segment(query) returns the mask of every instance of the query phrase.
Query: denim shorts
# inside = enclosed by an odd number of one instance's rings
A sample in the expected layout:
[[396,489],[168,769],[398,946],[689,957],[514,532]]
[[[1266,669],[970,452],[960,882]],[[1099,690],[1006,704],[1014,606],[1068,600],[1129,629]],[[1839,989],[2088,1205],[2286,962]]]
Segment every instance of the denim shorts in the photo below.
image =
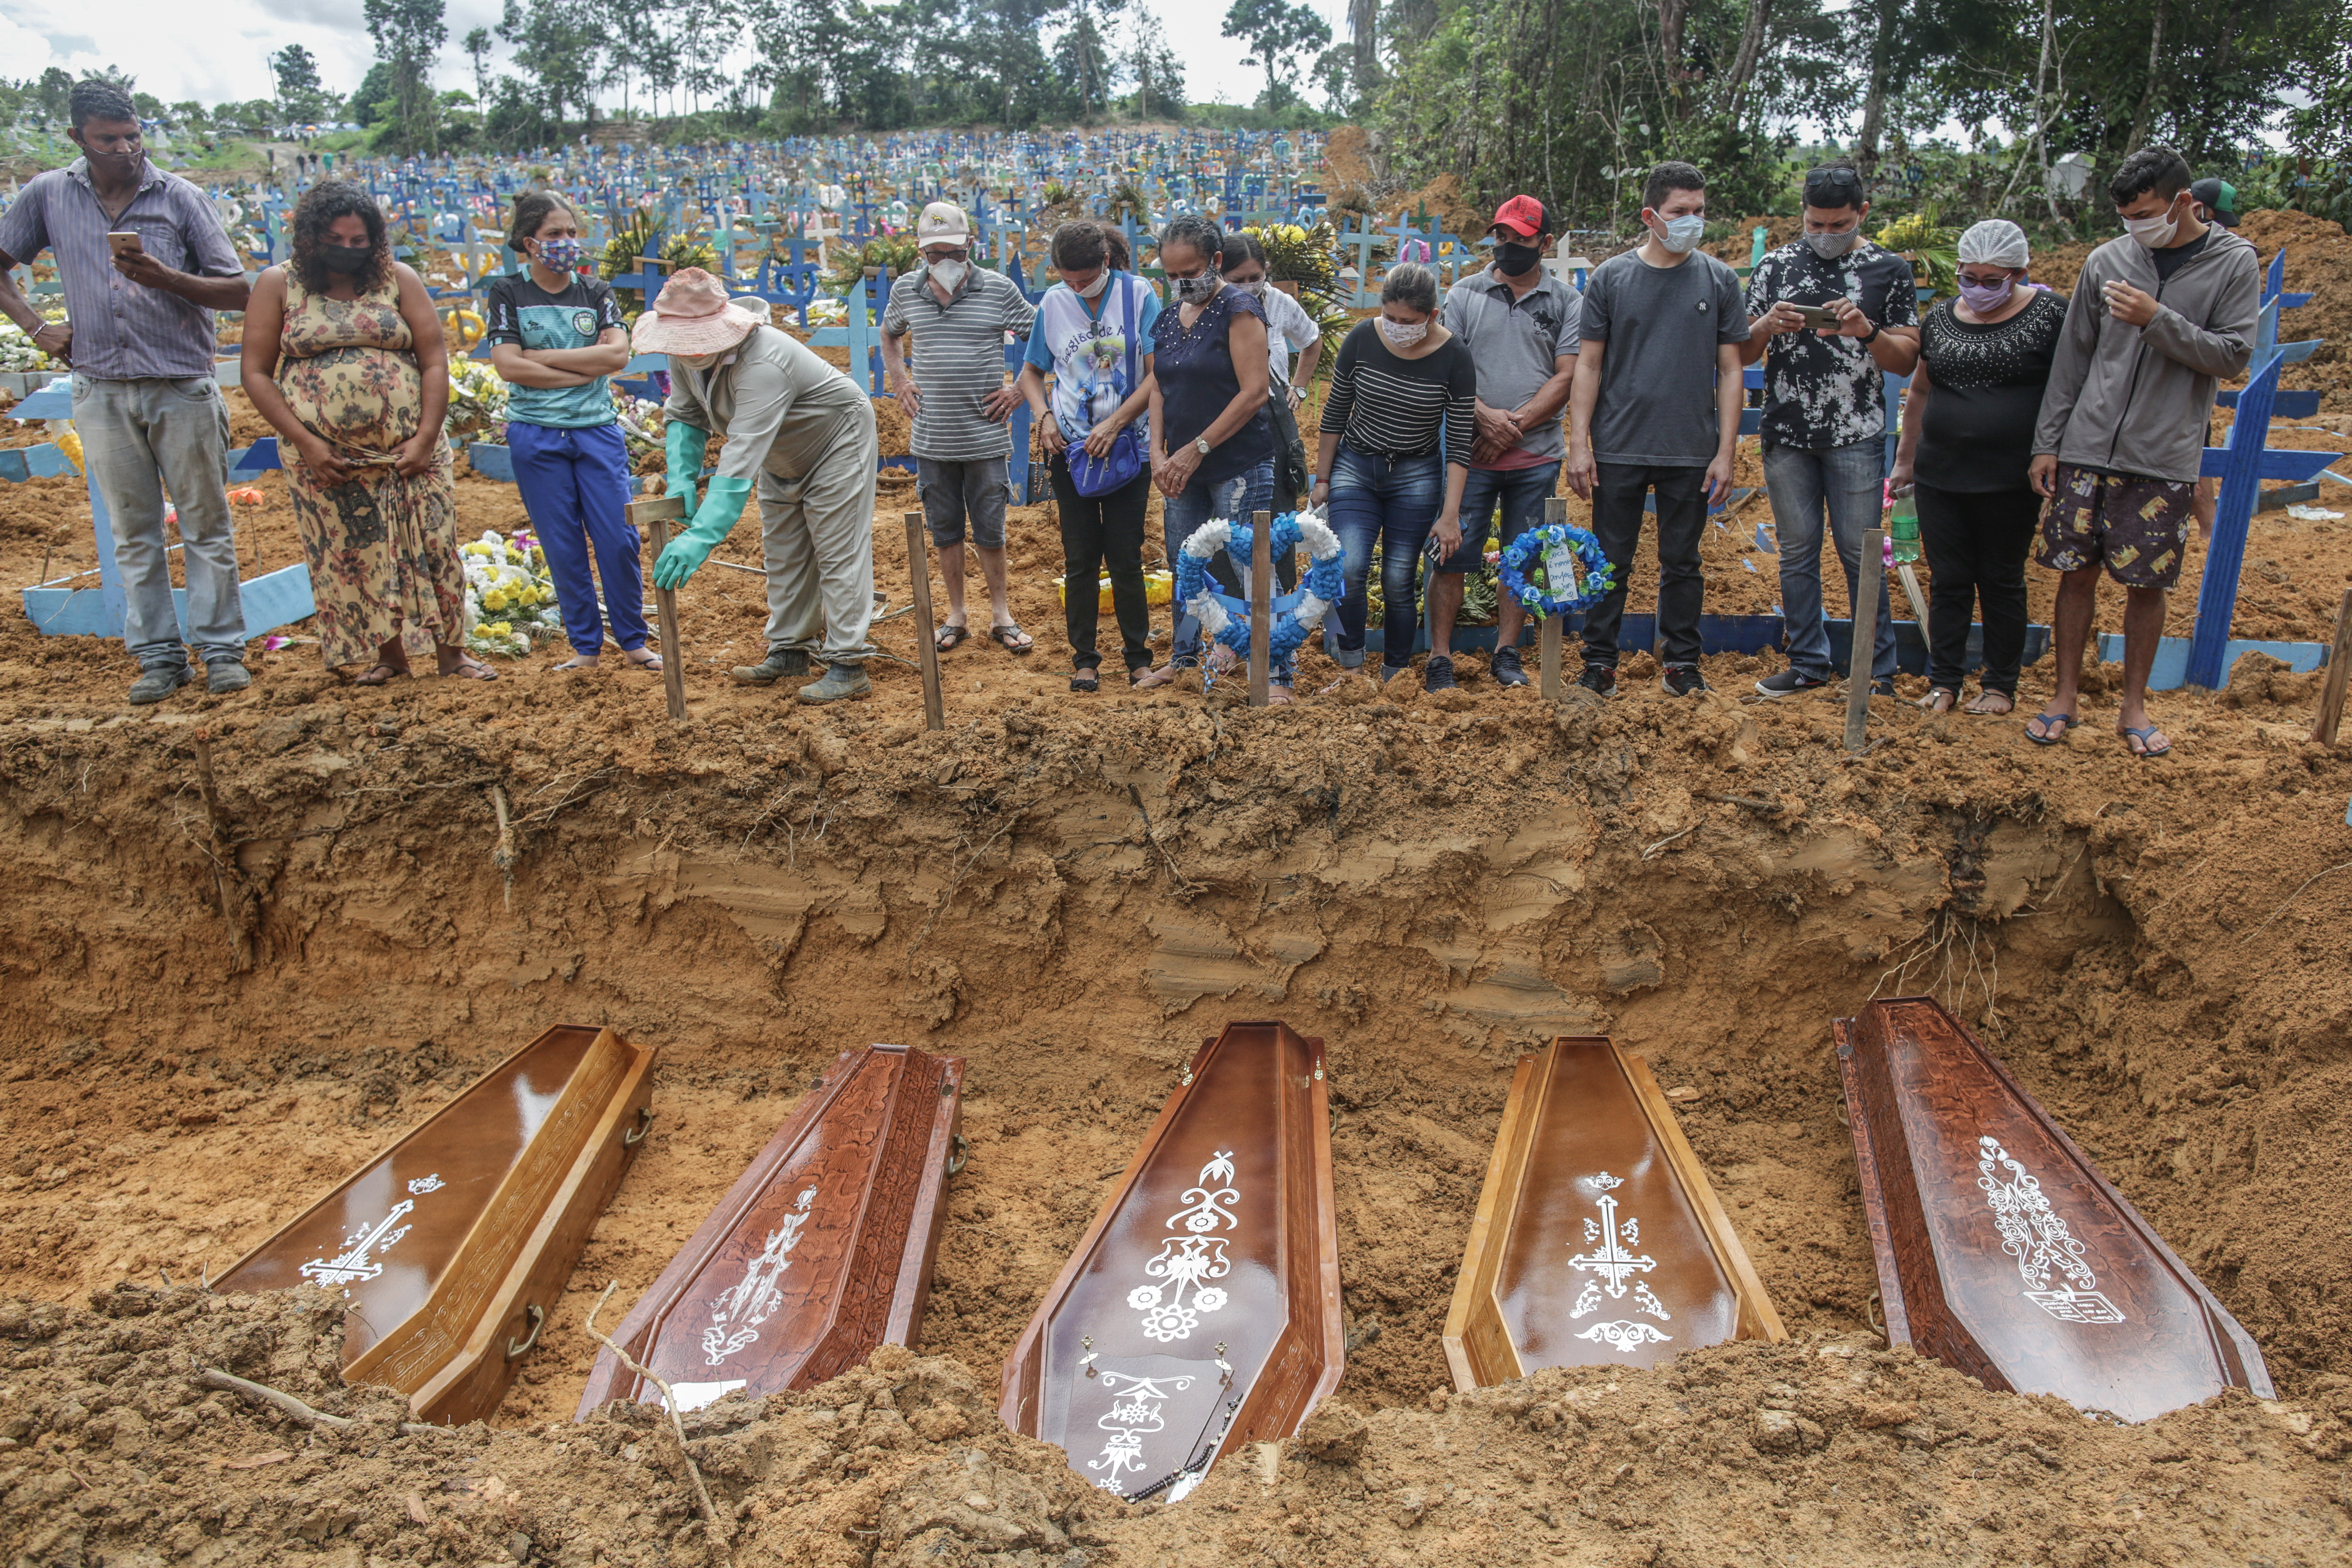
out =
[[1495,531],[1499,537],[1499,548],[1506,548],[1525,531],[1542,523],[1546,501],[1554,495],[1562,463],[1553,460],[1522,468],[1498,471],[1473,468],[1467,472],[1459,515],[1463,542],[1435,568],[1442,573],[1465,574],[1475,571],[1483,565],[1489,522],[1499,504],[1501,516]]

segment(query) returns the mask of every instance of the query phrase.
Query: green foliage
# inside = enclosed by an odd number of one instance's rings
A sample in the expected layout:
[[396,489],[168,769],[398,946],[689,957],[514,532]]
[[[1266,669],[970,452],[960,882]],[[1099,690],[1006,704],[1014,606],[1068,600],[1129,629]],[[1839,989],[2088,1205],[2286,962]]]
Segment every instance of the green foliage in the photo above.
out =
[[845,294],[859,281],[866,268],[879,268],[894,277],[910,270],[919,265],[916,242],[911,233],[891,236],[881,236],[864,241],[853,257],[843,250],[840,260],[824,279],[825,288],[835,292]]
[[278,108],[281,117],[289,121],[305,122],[330,117],[339,100],[324,89],[315,58],[300,44],[290,44],[269,57],[268,62],[276,85]]
[[446,39],[446,0],[363,0],[363,19],[380,61],[389,66],[394,112],[389,141],[394,151],[436,151],[440,109],[427,78],[436,57]]
[[1248,43],[1251,51],[1241,62],[1261,68],[1266,72],[1267,85],[1258,107],[1277,113],[1289,109],[1298,101],[1293,83],[1299,56],[1315,57],[1331,43],[1330,26],[1310,5],[1285,0],[1234,0],[1223,24],[1222,36]]
[[1879,228],[1873,237],[1877,243],[1891,250],[1916,257],[1926,269],[1926,279],[1940,296],[1957,293],[1957,245],[1960,230],[1937,223],[1931,211],[1920,210]]

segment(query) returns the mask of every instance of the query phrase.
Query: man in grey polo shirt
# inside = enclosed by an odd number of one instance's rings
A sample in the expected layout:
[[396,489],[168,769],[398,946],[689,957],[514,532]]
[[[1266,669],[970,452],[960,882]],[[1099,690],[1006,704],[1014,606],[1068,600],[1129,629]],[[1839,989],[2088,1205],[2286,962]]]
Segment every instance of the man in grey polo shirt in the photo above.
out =
[[[114,84],[92,79],[71,89],[69,136],[86,153],[68,168],[38,174],[0,218],[0,310],[73,370],[74,418],[92,478],[110,514],[125,598],[124,643],[142,671],[129,690],[132,703],[158,702],[192,679],[173,597],[163,518],[167,485],[186,554],[187,635],[208,668],[208,690],[223,694],[247,687],[236,547],[226,494],[228,415],[215,379],[215,310],[244,309],[249,289],[238,258],[210,203],[195,186],[147,163],[134,105]],[[7,274],[46,248],[53,250],[71,322],[46,323]],[[114,253],[110,233],[136,234],[138,247]]]
[[[1542,521],[1545,501],[1554,494],[1565,450],[1561,426],[1580,347],[1580,300],[1573,287],[1540,264],[1555,236],[1547,211],[1538,199],[1522,194],[1502,204],[1491,230],[1495,259],[1488,269],[1455,282],[1446,298],[1443,321],[1469,349],[1477,368],[1476,436],[1461,505],[1462,545],[1429,578],[1426,599],[1432,642],[1423,684],[1432,692],[1454,686],[1450,641],[1466,574],[1481,566],[1490,519],[1500,506],[1499,537],[1504,547]],[[1528,684],[1517,647],[1527,613],[1507,595],[1500,605],[1497,647],[1489,670],[1503,686]]]
[[[913,418],[911,449],[918,461],[919,491],[932,542],[938,547],[948,601],[947,623],[934,633],[942,652],[969,638],[964,595],[964,554],[967,523],[992,599],[992,638],[1016,656],[1030,653],[1034,641],[1013,619],[1007,599],[1004,547],[1011,442],[1005,421],[1024,398],[1005,381],[1005,332],[1028,333],[1035,310],[1005,275],[970,265],[968,220],[961,208],[937,201],[925,206],[917,222],[917,247],[925,265],[896,279],[881,323],[883,353],[892,392]],[[915,338],[911,373],[901,355],[908,333]]]

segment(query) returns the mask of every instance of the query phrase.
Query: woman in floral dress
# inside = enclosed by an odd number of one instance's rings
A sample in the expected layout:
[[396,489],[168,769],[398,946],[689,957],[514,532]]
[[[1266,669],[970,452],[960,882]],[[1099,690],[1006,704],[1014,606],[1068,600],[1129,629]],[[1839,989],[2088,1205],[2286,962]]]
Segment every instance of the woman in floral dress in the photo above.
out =
[[411,672],[411,658],[432,653],[440,674],[494,680],[495,673],[464,650],[465,584],[457,537],[451,464],[444,432],[448,390],[446,353],[440,326],[418,275],[391,257],[382,213],[369,194],[351,184],[329,181],[310,187],[293,214],[293,258],[259,275],[245,316],[243,388],[290,450],[285,469],[310,570],[324,660],[330,668],[364,666],[353,684],[376,687]]

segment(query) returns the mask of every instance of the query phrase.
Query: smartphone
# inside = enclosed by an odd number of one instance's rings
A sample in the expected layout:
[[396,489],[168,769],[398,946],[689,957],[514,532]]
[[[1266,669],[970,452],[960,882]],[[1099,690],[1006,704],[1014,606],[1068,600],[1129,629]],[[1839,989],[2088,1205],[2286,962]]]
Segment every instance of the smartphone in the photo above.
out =
[[141,235],[136,231],[109,231],[106,236],[110,250],[117,257],[142,253],[143,249]]
[[1837,311],[1827,307],[1796,305],[1796,309],[1807,328],[1823,328],[1833,329],[1841,326],[1841,319]]

